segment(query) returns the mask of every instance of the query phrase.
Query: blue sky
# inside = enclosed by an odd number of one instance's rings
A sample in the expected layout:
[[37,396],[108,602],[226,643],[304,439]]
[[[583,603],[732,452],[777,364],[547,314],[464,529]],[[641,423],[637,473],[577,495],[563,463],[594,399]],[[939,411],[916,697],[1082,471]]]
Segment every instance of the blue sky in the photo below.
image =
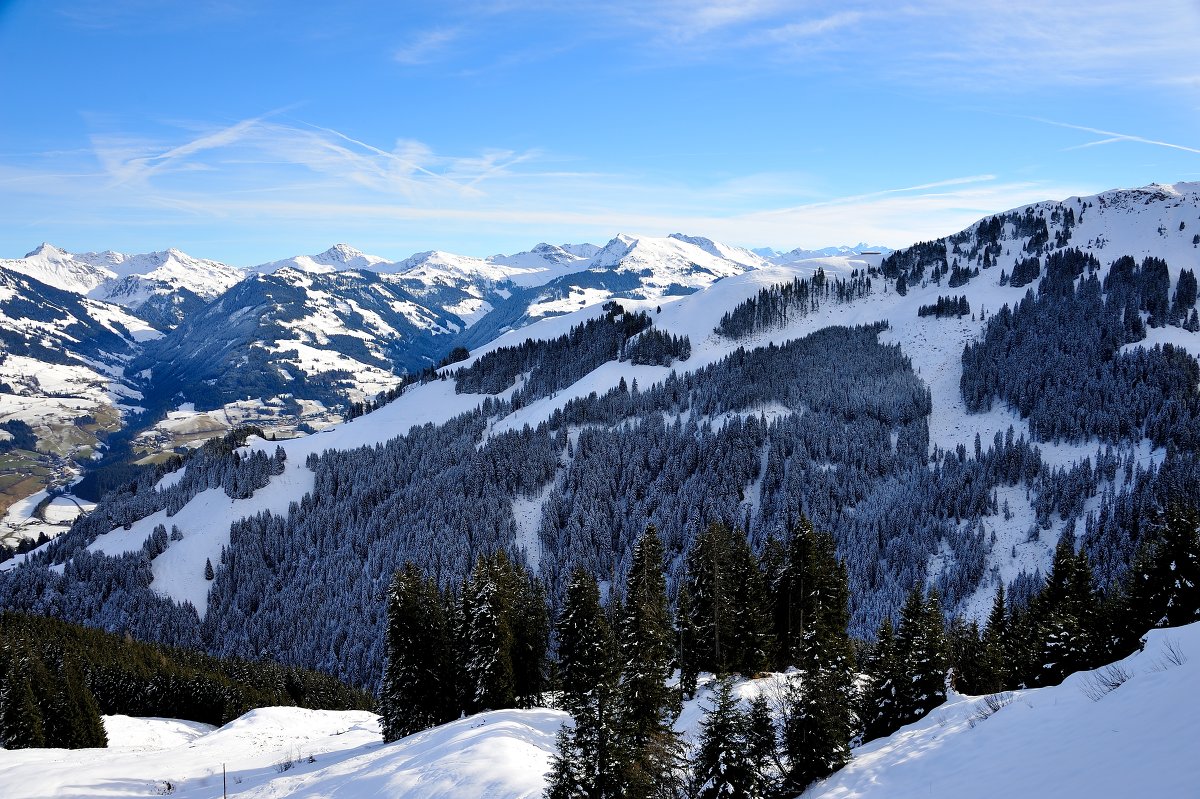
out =
[[955,231],[982,215],[1027,202],[1153,182],[1200,181],[1200,2],[929,2],[588,2],[257,2],[253,0],[0,0],[0,257],[19,256],[45,239],[72,250],[146,251],[171,247],[240,265],[324,249],[338,240],[392,258],[431,248],[480,255],[526,249],[539,241],[604,241],[619,232],[661,234],[680,231],[749,246],[820,246],[865,240],[894,246]]

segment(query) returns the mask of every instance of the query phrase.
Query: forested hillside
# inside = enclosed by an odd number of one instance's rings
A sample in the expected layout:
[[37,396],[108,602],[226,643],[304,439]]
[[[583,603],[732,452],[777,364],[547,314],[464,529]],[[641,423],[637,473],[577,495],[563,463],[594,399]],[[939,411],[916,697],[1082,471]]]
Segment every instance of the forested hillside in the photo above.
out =
[[[1060,540],[1073,534],[1095,570],[1099,589],[1117,586],[1169,503],[1200,488],[1195,425],[1194,251],[1178,217],[1197,214],[1196,192],[1184,186],[1047,203],[985,220],[960,234],[883,257],[836,259],[734,273],[686,296],[593,307],[510,332],[337,430],[280,445],[250,439],[249,447],[192,459],[182,476],[150,474],[109,498],[74,529],[0,577],[0,603],[233,657],[271,651],[285,663],[323,669],[362,686],[379,685],[385,592],[395,570],[410,560],[445,591],[460,586],[479,558],[499,552],[534,571],[556,610],[577,564],[597,578],[605,594],[626,583],[636,538],[652,523],[664,542],[667,596],[676,603],[694,543],[714,522],[739,531],[759,558],[773,539],[786,540],[802,517],[830,535],[847,571],[850,634],[869,641],[885,618],[894,620],[914,585],[937,588],[941,609],[982,622],[1000,585],[1015,610],[1040,591]],[[171,552],[175,516],[187,547]],[[191,508],[203,501],[218,514],[201,519]],[[223,487],[229,506],[213,505],[216,487]],[[182,604],[184,597],[206,597],[202,607]]]

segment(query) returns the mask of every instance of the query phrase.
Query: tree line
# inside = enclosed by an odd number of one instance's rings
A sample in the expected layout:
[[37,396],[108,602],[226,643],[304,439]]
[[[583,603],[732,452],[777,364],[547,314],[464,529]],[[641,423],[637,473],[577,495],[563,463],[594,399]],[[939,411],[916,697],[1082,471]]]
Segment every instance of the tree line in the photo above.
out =
[[[945,616],[937,589],[914,585],[894,622],[886,616],[873,642],[855,641],[848,632],[848,579],[830,538],[802,519],[786,540],[772,538],[756,556],[742,531],[717,523],[698,535],[686,558],[686,576],[673,603],[668,598],[664,544],[652,525],[639,537],[624,586],[600,584],[587,568],[573,569],[551,633],[548,607],[535,579],[501,555],[479,558],[473,578],[456,591],[442,592],[411,563],[396,573],[388,599],[387,661],[380,701],[386,739],[391,741],[467,712],[544,703],[551,694],[572,719],[560,730],[545,797],[791,797],[849,762],[851,744],[881,737],[919,719],[945,701],[948,688],[982,694],[1059,682],[1069,674],[1125,656],[1138,647],[1145,629],[1200,621],[1200,514],[1192,507],[1172,506],[1144,545],[1127,581],[1105,593],[1097,590],[1086,557],[1070,534],[1062,536],[1048,577],[1027,602],[1014,603],[1001,585],[985,626]],[[697,739],[690,743],[673,727],[684,700],[696,698],[700,672],[717,674]],[[774,670],[781,689],[739,701],[731,676],[752,677]]]
[[762,289],[756,295],[745,300],[723,315],[714,331],[719,335],[734,339],[746,337],[757,331],[786,325],[793,319],[800,319],[820,309],[822,301],[842,304],[870,295],[872,288],[871,276],[864,270],[853,270],[848,278],[828,279],[823,268],[818,268],[812,276],[772,285]]
[[918,310],[918,317],[933,316],[940,318],[947,317],[957,317],[966,316],[971,314],[969,301],[965,295],[955,296],[939,296],[934,304],[921,305]]
[[6,749],[37,747],[79,748],[107,745],[101,714],[180,718],[222,726],[253,708],[283,705],[336,710],[371,708],[371,697],[326,675],[303,669],[287,668],[268,661],[222,660],[192,651],[164,647],[46,617],[4,611],[0,616],[0,741]]

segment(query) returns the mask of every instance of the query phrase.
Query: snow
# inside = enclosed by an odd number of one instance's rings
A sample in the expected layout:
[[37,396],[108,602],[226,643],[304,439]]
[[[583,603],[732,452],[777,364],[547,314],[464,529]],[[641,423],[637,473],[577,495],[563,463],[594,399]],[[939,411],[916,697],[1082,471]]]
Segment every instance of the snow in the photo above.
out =
[[271,273],[284,268],[293,268],[303,272],[322,273],[344,270],[371,270],[382,264],[387,265],[386,259],[376,256],[366,254],[346,244],[338,244],[319,254],[310,256],[302,255],[251,267],[246,271],[261,274]]
[[[529,799],[542,795],[558,729],[569,718],[560,711],[545,709],[491,711],[462,719],[383,745],[374,714],[275,707],[255,710],[218,729],[192,722],[105,716],[109,749],[0,751],[0,795],[11,798],[140,797],[164,792],[167,782],[182,799],[210,799],[221,794],[224,765],[230,795],[254,799],[474,799]],[[1129,678],[1117,688],[1095,700],[1096,672],[1077,672],[1059,686],[1011,692],[1011,701],[989,716],[981,719],[982,698],[954,694],[924,719],[856,749],[848,766],[805,792],[804,799],[887,799],[928,796],[1009,799],[1014,796],[1100,797],[1193,796],[1200,777],[1200,762],[1193,754],[1200,727],[1200,629],[1200,624],[1149,632],[1145,649],[1117,664]],[[713,675],[701,675],[696,699],[685,702],[674,727],[694,744],[705,710],[712,705]],[[763,694],[774,708],[790,675],[775,674],[734,683],[734,694],[744,702]]]
[[468,797],[508,797],[524,799],[541,796],[554,747],[556,732],[567,716],[559,711],[539,709],[496,711],[473,716],[435,728],[310,773],[282,777],[243,793],[247,799],[363,799],[370,797],[393,797],[399,799],[464,799]]
[[551,480],[534,498],[516,497],[513,501],[513,513],[517,529],[516,542],[518,548],[524,552],[527,564],[533,573],[538,573],[542,552],[539,533],[543,507],[556,484]]
[[1200,333],[1188,331],[1178,327],[1166,327],[1148,328],[1146,337],[1141,341],[1122,346],[1122,351],[1126,352],[1141,347],[1149,349],[1159,345],[1171,344],[1184,350],[1194,357],[1200,358]]
[[[1145,650],[1120,662],[1130,679],[1095,702],[1086,694],[1096,679],[1094,671],[1073,674],[1060,686],[1012,692],[1013,701],[985,720],[971,722],[981,703],[979,698],[955,695],[924,719],[856,750],[850,765],[804,794],[805,799],[886,799],[927,796],[1011,799],[1015,796],[1053,796],[1065,798],[1195,796],[1200,779],[1200,759],[1195,758],[1200,723],[1200,624],[1149,633]],[[1182,665],[1172,664],[1166,648],[1172,643],[1187,659]]]
[[[0,266],[28,276],[54,287],[135,308],[155,293],[168,293],[184,287],[205,299],[212,299],[241,280],[245,274],[240,269],[214,261],[194,258],[176,249],[143,254],[129,255],[110,251],[74,254],[44,243],[23,258],[0,260]],[[148,331],[149,327],[141,322],[141,330]]]
[[154,751],[173,748],[189,744],[218,728],[199,722],[161,718],[141,718],[122,715],[109,715],[102,718],[110,749],[127,749],[147,751]]
[[137,521],[127,530],[119,528],[101,535],[87,547],[89,551],[115,555],[138,550],[159,523],[169,531],[177,525],[183,534],[182,540],[170,541],[168,549],[153,560],[151,586],[155,591],[180,603],[191,602],[202,620],[205,616],[210,582],[204,578],[204,562],[210,559],[215,568],[219,563],[222,548],[228,545],[231,525],[236,521],[263,511],[285,516],[290,503],[313,488],[315,478],[302,459],[288,459],[283,473],[272,477],[268,485],[249,498],[237,500],[229,498],[221,488],[209,489],[201,493],[172,517],[163,510]]
[[0,751],[0,793],[8,799],[91,799],[95,797],[140,797],[165,793],[169,782],[172,795],[186,799],[211,799],[222,794],[222,766],[230,795],[252,799],[370,799],[432,799],[540,796],[558,729],[567,716],[552,710],[503,710],[473,716],[383,746],[375,714],[364,712],[317,711],[279,707],[254,710],[219,729],[189,722],[109,716],[104,719],[111,740],[109,749]]
[[[190,799],[209,799],[222,795],[222,766],[226,769],[229,795],[251,795],[246,792],[279,776],[276,765],[292,759],[300,761],[288,774],[310,773],[348,755],[379,748],[377,717],[367,712],[315,711],[283,707],[257,709],[218,729],[193,722],[108,716],[103,721],[111,738],[109,748],[76,750],[35,749],[0,751],[0,793],[8,799],[93,799],[97,797],[144,797],[168,793]],[[315,764],[306,763],[309,755],[317,759]]]
[[71,254],[47,243],[43,243],[22,258],[0,260],[0,266],[28,276],[48,285],[68,291],[86,293],[105,281],[116,277],[116,273],[102,265],[77,259]]

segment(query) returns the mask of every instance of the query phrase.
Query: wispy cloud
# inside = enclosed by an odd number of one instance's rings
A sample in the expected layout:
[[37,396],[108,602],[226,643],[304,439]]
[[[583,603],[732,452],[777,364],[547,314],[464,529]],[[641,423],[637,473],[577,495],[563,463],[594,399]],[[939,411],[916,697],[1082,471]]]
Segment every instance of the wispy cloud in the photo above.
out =
[[[1166,0],[1156,3],[1131,3],[1126,0],[1095,0],[1089,3],[1047,3],[1042,0],[926,0],[888,5],[862,0],[712,0],[708,2],[611,0],[604,4],[584,2],[579,6],[595,25],[607,28],[613,41],[642,40],[638,49],[664,63],[708,59],[740,64],[764,63],[775,67],[788,62],[801,69],[852,69],[876,80],[919,86],[987,84],[988,89],[1010,91],[1076,83],[1193,86],[1199,73],[1194,42],[1200,39],[1200,6],[1192,0]],[[517,3],[504,6],[510,14],[530,5]]]
[[1031,117],[1032,120],[1052,126],[1082,131],[1106,137],[1106,138],[1085,143],[1066,149],[1080,149],[1122,142],[1132,142],[1162,147],[1192,153],[1200,154],[1200,148],[1163,141],[1132,134],[1120,133],[1096,128],[1035,117]]
[[[505,247],[524,248],[542,239],[605,240],[619,231],[699,233],[743,245],[812,246],[863,240],[896,245],[953,232],[987,213],[1045,198],[1081,193],[1098,187],[1003,180],[992,174],[977,174],[844,195],[823,194],[806,175],[786,172],[750,174],[682,184],[678,180],[574,169],[572,160],[535,150],[516,152],[499,148],[461,154],[444,154],[421,142],[401,137],[389,146],[376,145],[335,129],[260,116],[179,137],[177,141],[138,141],[118,136],[96,137],[96,168],[64,169],[76,155],[51,157],[43,169],[0,167],[0,213],[35,224],[49,236],[56,220],[76,231],[93,226],[102,238],[109,226],[172,230],[218,227],[232,237],[268,230],[290,247],[351,238],[369,244],[380,239],[381,231],[411,243],[411,248],[452,247],[483,254]],[[94,247],[112,246],[112,241],[96,240]],[[409,252],[381,252],[397,258]]]
[[459,39],[462,33],[461,28],[437,28],[421,32],[397,48],[393,54],[393,59],[398,63],[409,66],[425,65],[441,58],[449,47]]

